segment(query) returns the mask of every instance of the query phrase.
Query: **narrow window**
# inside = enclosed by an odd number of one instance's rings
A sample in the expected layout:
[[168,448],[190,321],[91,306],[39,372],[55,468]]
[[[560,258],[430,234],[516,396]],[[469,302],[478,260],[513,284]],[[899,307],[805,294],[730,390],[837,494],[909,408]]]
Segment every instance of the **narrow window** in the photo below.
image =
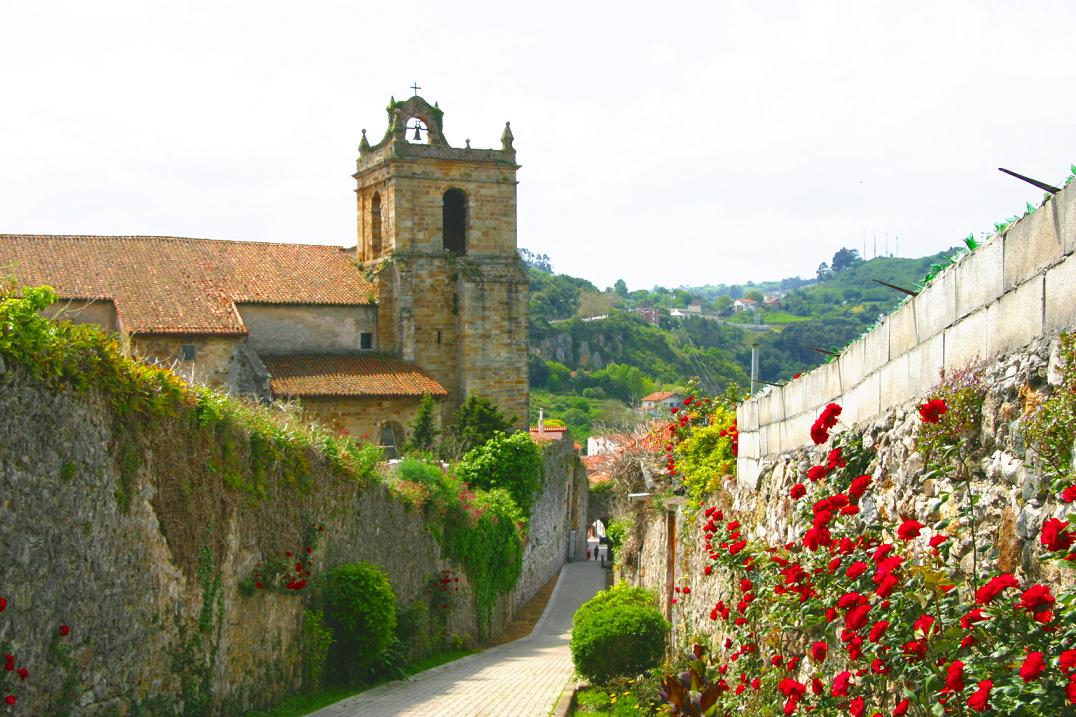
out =
[[436,330],[436,342],[439,346],[442,342],[442,332],[440,329]]
[[399,457],[399,447],[403,441],[403,431],[401,427],[394,422],[386,422],[382,426],[380,434],[380,445],[383,451],[384,459],[389,460],[394,459]]
[[196,346],[192,344],[181,344],[181,359],[184,361],[194,361],[196,357]]
[[448,189],[443,196],[443,250],[459,255],[464,255],[466,251],[467,198],[465,193],[458,189]]
[[371,258],[377,258],[381,255],[382,233],[382,211],[380,194],[375,192],[372,199],[371,204],[370,218],[371,222]]
[[371,350],[373,347],[373,333],[362,332],[360,335],[360,349],[365,350]]

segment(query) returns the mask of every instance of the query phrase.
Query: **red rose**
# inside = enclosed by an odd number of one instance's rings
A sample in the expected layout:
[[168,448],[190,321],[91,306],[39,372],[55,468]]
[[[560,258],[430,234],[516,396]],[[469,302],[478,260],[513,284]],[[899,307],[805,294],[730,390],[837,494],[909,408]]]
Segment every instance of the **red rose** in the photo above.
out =
[[874,623],[870,631],[868,638],[872,643],[877,643],[885,633],[890,624],[889,622],[884,620]]
[[971,629],[975,623],[988,620],[989,616],[983,613],[982,608],[975,608],[962,617],[960,623],[964,629]]
[[848,695],[849,684],[852,676],[850,671],[842,671],[834,677],[832,689],[832,695],[835,697]]
[[1006,588],[1019,588],[1019,582],[1010,574],[1004,573],[994,578],[993,578],[976,591],[976,602],[981,605],[990,603],[995,598]]
[[735,543],[734,543],[729,546],[728,551],[730,555],[735,555],[741,551],[746,547],[747,541],[745,540],[741,540]]
[[814,642],[811,646],[810,652],[812,661],[820,663],[826,659],[828,648],[827,642]]
[[1062,673],[1067,674],[1076,670],[1076,649],[1062,651],[1059,662],[1059,667]]
[[829,432],[817,422],[812,425],[810,431],[810,435],[813,441],[816,445],[820,445],[824,443],[829,439]]
[[899,538],[906,541],[913,539],[919,536],[920,532],[924,525],[913,519],[909,519],[904,521],[897,531]]
[[815,465],[810,468],[807,473],[807,477],[811,482],[816,482],[825,477],[827,472],[823,466]]
[[1076,675],[1071,675],[1068,685],[1066,687],[1066,695],[1069,702],[1076,704]]
[[925,656],[927,648],[926,640],[913,640],[903,645],[902,650],[905,655],[910,658],[916,658],[921,659]]
[[902,717],[907,714],[910,707],[910,703],[908,699],[903,699],[897,704],[892,713],[893,717]]
[[1069,503],[1076,501],[1076,484],[1066,487],[1062,493],[1061,498],[1064,502]]
[[707,565],[704,569],[703,574],[708,576],[712,574],[712,567],[711,565]]
[[[787,697],[792,697],[801,698],[806,694],[807,686],[804,684],[789,678],[783,678],[778,685],[778,691],[783,695]],[[752,685],[755,685],[753,680]]]
[[65,624],[61,624],[59,628],[59,632],[61,636],[67,636],[70,632],[69,626]]
[[1045,669],[1044,653],[1040,652],[1031,652],[1026,657],[1019,671],[1021,677],[1025,683],[1036,680]]
[[981,712],[990,708],[988,702],[993,684],[992,680],[983,680],[978,683],[978,690],[970,696],[967,701],[968,706],[973,710]]
[[1036,615],[1042,612],[1051,610],[1057,599],[1050,592],[1049,587],[1041,584],[1034,584],[1023,593],[1019,602],[1019,607],[1023,608]]
[[864,562],[860,561],[856,561],[849,566],[845,573],[847,577],[854,580],[867,571],[869,566]]
[[13,695],[7,695],[5,698],[5,703],[12,706],[17,703],[17,698]]
[[935,618],[926,614],[922,614],[913,624],[913,635],[921,633],[922,637],[926,638],[930,636],[931,632],[937,632],[940,628],[935,625]]
[[871,482],[872,478],[870,475],[862,475],[853,479],[848,489],[848,494],[852,497],[857,499],[865,493]]
[[940,420],[940,416],[947,412],[947,406],[944,400],[940,399],[932,399],[918,409],[923,423],[938,423]]
[[7,605],[7,601],[4,597],[0,597],[0,612],[2,612],[6,609]]
[[849,708],[849,714],[853,717],[863,717],[865,710],[865,703],[863,697],[857,696],[850,701]]
[[887,674],[892,670],[884,661],[879,658],[875,658],[872,662],[871,667],[871,671],[877,674]]
[[944,543],[947,539],[945,535],[936,534],[930,538],[929,543],[930,547],[937,548]]
[[1050,518],[1045,521],[1042,527],[1040,541],[1049,551],[1054,552],[1066,550],[1073,544],[1074,534],[1065,530],[1069,525],[1069,523],[1056,518]]
[[792,499],[798,499],[802,497],[806,494],[806,488],[804,484],[800,483],[795,483],[792,487],[790,491],[790,495]]
[[954,660],[949,666],[947,670],[945,682],[945,689],[957,692],[964,690],[964,682],[963,678],[964,670],[964,663],[959,660]]
[[28,677],[28,672],[27,668],[23,667],[17,670],[17,673],[22,681],[25,681]]

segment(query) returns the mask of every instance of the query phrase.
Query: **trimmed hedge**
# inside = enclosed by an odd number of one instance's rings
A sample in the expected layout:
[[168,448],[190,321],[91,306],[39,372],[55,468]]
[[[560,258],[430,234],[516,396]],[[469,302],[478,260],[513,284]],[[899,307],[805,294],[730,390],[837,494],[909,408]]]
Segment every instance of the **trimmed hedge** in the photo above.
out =
[[325,605],[325,623],[332,631],[335,641],[331,648],[329,662],[335,679],[353,685],[365,681],[380,663],[383,655],[393,640],[397,621],[395,596],[385,572],[378,566],[363,562],[336,566],[321,579],[320,593]]
[[655,667],[661,660],[665,653],[670,626],[658,609],[656,597],[646,589],[615,586],[602,592],[580,607],[573,619],[574,625],[570,646],[576,671],[592,683],[603,684],[615,677],[631,677]]

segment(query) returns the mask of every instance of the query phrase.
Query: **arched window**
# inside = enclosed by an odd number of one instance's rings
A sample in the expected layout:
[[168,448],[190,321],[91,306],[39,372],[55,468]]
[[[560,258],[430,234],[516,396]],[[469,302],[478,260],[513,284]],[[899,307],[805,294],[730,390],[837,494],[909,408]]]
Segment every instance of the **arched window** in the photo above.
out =
[[375,258],[379,257],[381,253],[382,235],[382,211],[380,194],[376,191],[373,195],[371,203],[371,258]]
[[402,427],[397,422],[389,421],[382,424],[380,432],[380,445],[383,451],[384,458],[387,460],[398,458],[404,441],[404,432]]
[[466,251],[467,197],[464,191],[457,189],[448,189],[443,196],[443,249],[458,255],[464,255]]

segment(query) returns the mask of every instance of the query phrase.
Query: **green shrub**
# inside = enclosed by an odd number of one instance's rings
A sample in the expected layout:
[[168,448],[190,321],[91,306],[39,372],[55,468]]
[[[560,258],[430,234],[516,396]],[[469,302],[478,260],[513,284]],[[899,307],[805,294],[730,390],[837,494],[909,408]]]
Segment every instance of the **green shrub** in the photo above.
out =
[[474,488],[489,490],[500,488],[506,489],[513,498],[524,516],[529,516],[534,497],[541,484],[542,476],[542,458],[540,450],[527,433],[517,433],[509,436],[498,432],[487,442],[464,455],[457,467],[457,476]]
[[353,684],[369,679],[394,637],[397,622],[395,596],[383,569],[368,563],[339,565],[324,575],[319,586],[320,594],[324,602],[326,626],[332,631],[335,641],[330,651],[329,665],[332,671],[331,678]]
[[664,655],[670,626],[656,606],[656,598],[648,591],[638,588],[615,588],[601,592],[576,612],[570,645],[576,672],[593,683],[603,684],[616,677],[631,677],[657,666]]

